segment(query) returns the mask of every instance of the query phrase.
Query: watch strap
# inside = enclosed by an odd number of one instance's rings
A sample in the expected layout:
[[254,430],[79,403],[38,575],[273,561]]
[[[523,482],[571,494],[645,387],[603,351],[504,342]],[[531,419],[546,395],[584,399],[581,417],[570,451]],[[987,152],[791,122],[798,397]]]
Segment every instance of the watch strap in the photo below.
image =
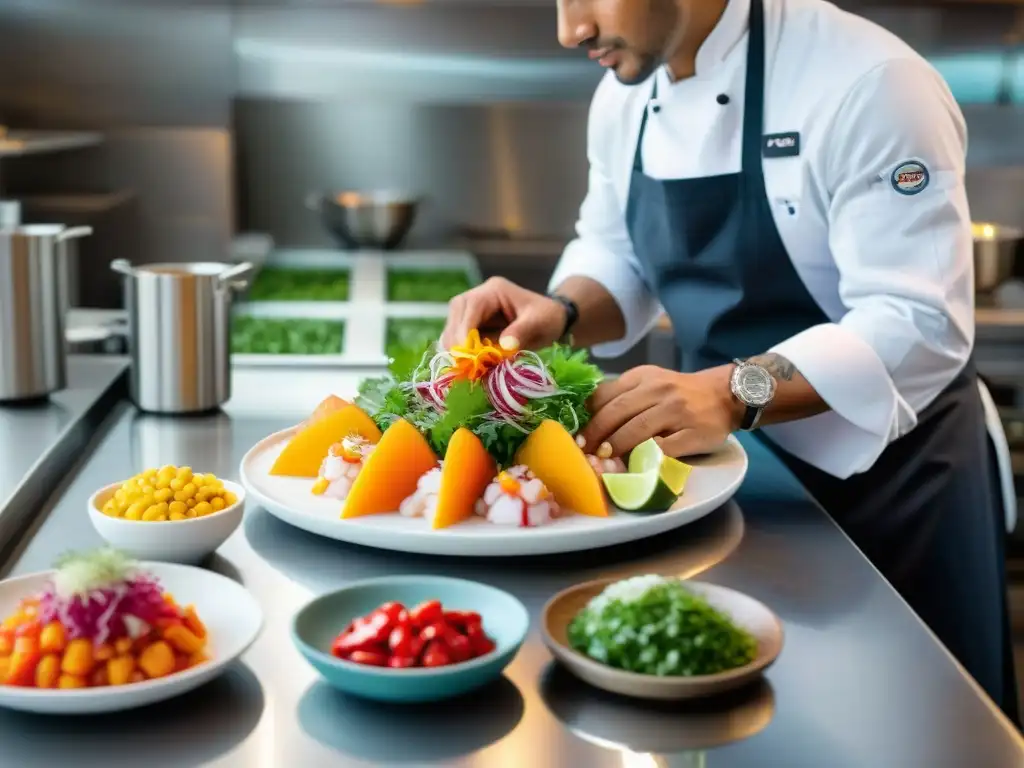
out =
[[579,318],[579,307],[573,300],[559,294],[555,293],[548,297],[562,305],[566,313],[566,318],[562,333],[560,338],[565,339],[569,337],[573,328],[576,324]]
[[741,431],[750,431],[754,430],[759,422],[764,410],[765,409],[753,406],[747,406],[743,419],[739,427]]

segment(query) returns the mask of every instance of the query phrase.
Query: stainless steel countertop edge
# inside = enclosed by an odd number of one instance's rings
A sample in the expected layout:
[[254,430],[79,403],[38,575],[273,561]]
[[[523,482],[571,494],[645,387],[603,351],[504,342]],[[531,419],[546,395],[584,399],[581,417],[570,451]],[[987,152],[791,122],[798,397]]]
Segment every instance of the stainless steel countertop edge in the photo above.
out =
[[[67,478],[75,476],[74,468],[84,457],[85,449],[97,439],[102,440],[101,430],[118,403],[125,399],[126,389],[127,359],[112,360],[104,355],[95,358],[116,370],[104,387],[96,390],[92,403],[66,425],[46,451],[38,457],[16,488],[5,498],[0,498],[0,574],[6,574],[18,551],[31,537],[27,535],[33,526],[43,514],[48,500],[61,495]],[[76,356],[87,361],[93,356]]]

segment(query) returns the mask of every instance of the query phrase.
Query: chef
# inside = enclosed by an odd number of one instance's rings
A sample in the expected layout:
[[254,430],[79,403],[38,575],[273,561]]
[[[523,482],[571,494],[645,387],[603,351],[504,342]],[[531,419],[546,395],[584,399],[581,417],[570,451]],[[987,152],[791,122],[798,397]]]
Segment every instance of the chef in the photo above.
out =
[[545,297],[496,278],[454,299],[443,339],[449,346],[475,327],[498,330],[504,347],[538,347],[571,334],[598,356],[620,356],[647,334],[664,310],[683,355],[683,373],[644,365],[598,388],[585,441],[620,456],[653,435],[670,455],[685,456],[713,449],[735,430],[756,430],[998,704],[1015,720],[1016,697],[1006,615],[1000,506],[996,499],[973,357],[973,264],[970,219],[964,184],[966,133],[963,117],[941,76],[908,46],[880,27],[819,0],[558,0],[560,43],[585,50],[608,71],[592,101],[588,129],[589,187],[576,228]]

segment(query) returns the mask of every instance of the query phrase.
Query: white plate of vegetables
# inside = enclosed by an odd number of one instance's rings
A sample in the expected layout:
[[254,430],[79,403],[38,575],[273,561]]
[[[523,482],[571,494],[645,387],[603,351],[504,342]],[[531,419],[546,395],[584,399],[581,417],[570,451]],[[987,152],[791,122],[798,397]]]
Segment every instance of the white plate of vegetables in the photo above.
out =
[[554,596],[544,608],[542,619],[543,639],[557,660],[583,681],[613,693],[644,699],[677,700],[698,698],[730,691],[755,681],[777,658],[783,646],[783,627],[776,615],[756,599],[719,585],[656,575],[644,575],[621,580],[599,580],[576,585]]

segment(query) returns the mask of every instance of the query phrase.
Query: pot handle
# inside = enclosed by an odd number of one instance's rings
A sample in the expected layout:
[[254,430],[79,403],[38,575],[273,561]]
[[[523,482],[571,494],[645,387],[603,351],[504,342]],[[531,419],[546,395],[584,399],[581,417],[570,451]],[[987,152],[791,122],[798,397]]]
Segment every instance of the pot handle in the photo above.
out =
[[116,259],[111,261],[109,266],[112,271],[116,272],[128,277],[134,277],[135,273],[130,263],[125,259]]
[[91,235],[93,231],[92,227],[86,226],[79,226],[66,229],[59,233],[56,237],[57,242],[63,242]]
[[221,287],[226,286],[233,288],[237,288],[240,283],[243,287],[248,285],[248,280],[239,278],[254,270],[254,265],[250,262],[242,262],[231,267],[218,275],[218,281]]

